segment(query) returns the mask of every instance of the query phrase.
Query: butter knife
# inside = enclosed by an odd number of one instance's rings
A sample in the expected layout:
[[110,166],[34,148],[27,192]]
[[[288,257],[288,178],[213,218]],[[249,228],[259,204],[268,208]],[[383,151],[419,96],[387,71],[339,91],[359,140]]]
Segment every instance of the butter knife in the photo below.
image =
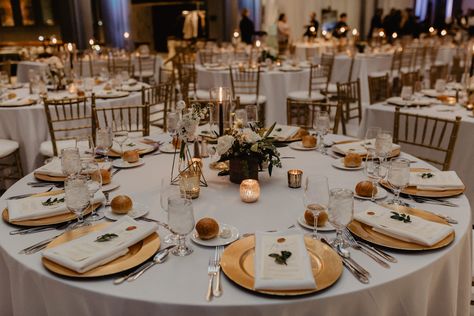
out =
[[374,247],[373,246],[359,240],[360,241],[358,241],[361,246],[371,250],[379,255],[385,259],[393,263],[397,263],[399,261],[394,257],[392,256],[378,248]]

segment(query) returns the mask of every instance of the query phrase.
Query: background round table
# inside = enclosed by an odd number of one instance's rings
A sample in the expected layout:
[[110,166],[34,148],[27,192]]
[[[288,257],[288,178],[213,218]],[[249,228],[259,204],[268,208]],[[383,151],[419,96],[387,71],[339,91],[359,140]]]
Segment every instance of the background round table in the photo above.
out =
[[[199,315],[315,315],[375,315],[379,316],[418,315],[468,315],[471,286],[471,213],[467,199],[463,195],[455,200],[461,206],[456,209],[429,205],[429,210],[449,214],[460,222],[454,226],[456,237],[452,244],[440,250],[414,253],[386,250],[398,259],[398,263],[392,264],[390,269],[385,269],[360,252],[353,250],[352,256],[370,271],[372,276],[368,285],[360,284],[346,269],[332,287],[319,293],[298,297],[269,297],[244,290],[223,275],[223,296],[208,303],[205,298],[208,277],[207,268],[209,257],[213,255],[214,249],[193,245],[194,251],[189,257],[170,257],[167,262],[153,268],[136,281],[113,286],[114,276],[87,280],[68,279],[52,274],[43,267],[40,253],[28,256],[17,254],[20,249],[57,233],[52,231],[20,236],[11,236],[7,233],[13,229],[4,222],[0,223],[0,311],[9,315],[174,315],[194,314]],[[315,152],[300,152],[287,148],[281,148],[281,156],[293,156],[297,159],[283,159],[283,169],[275,169],[271,178],[265,173],[260,173],[261,197],[256,204],[244,204],[239,197],[239,186],[229,182],[228,177],[219,177],[205,165],[204,171],[209,187],[201,189],[201,196],[193,202],[196,219],[206,216],[214,217],[221,223],[234,225],[243,233],[276,229],[281,230],[296,222],[296,218],[303,213],[302,189],[291,189],[287,187],[286,171],[291,168],[302,168],[306,174],[322,173],[328,176],[330,187],[343,187],[353,189],[356,183],[365,178],[362,171],[342,171],[331,167],[332,158]],[[112,196],[119,194],[129,194],[133,199],[149,206],[149,217],[166,221],[166,214],[160,207],[158,191],[162,177],[169,177],[173,155],[162,154],[155,156],[145,156],[145,166],[120,172],[113,179],[122,185]],[[25,183],[33,179],[31,174],[12,186],[0,199],[0,203],[4,208],[6,197],[31,191]],[[361,203],[357,200],[354,207],[360,211]],[[413,166],[427,166],[423,162]],[[334,233],[324,234],[332,238]],[[167,232],[160,230],[161,235]]]

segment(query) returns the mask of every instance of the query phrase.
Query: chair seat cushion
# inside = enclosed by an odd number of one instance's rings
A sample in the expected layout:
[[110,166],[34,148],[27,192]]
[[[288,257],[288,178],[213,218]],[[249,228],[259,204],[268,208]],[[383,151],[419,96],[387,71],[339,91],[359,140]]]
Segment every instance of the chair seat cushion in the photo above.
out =
[[[52,141],[50,140],[49,140],[42,143],[41,143],[40,148],[40,152],[43,156],[50,157],[54,157]],[[76,141],[75,139],[72,139],[68,140],[60,140],[56,142],[57,146],[58,155],[59,155],[62,149],[76,146]]]
[[150,135],[152,136],[156,136],[164,133],[164,132],[163,128],[159,127],[160,126],[151,125],[150,128]]
[[198,89],[195,94],[193,92],[193,95],[194,99],[201,100],[208,100],[210,99],[210,95],[209,90]]
[[327,92],[330,94],[337,94],[337,84],[335,83],[329,83],[327,88]]
[[308,91],[293,91],[295,92],[291,92],[288,94],[288,98],[296,100],[313,101],[322,101],[326,99],[326,97],[319,92],[317,91],[312,91],[311,96],[309,96]]
[[16,141],[3,139],[0,139],[0,158],[3,158],[11,154],[16,151],[19,147],[19,145]]
[[240,103],[241,105],[245,105],[262,104],[266,102],[266,97],[263,95],[258,95],[258,102],[256,95],[252,94],[238,94],[237,96],[241,97],[240,98]]
[[135,71],[134,76],[135,77],[145,77],[145,78],[154,76],[154,72],[151,70],[143,70],[140,76],[140,72],[139,71]]

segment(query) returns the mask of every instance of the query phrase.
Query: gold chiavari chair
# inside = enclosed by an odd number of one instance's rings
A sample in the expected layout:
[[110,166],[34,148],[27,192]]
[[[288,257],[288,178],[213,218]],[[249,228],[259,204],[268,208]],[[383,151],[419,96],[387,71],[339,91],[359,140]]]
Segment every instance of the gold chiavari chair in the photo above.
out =
[[431,88],[435,88],[436,81],[439,79],[448,80],[448,65],[432,65],[430,68],[429,74],[430,86]]
[[169,83],[164,83],[153,86],[147,88],[143,87],[142,90],[142,104],[149,105],[149,110],[150,132],[154,134],[151,130],[155,126],[161,127],[165,132],[167,129],[167,114],[169,110],[172,96],[172,90],[173,88],[172,83],[168,82]]
[[316,52],[317,50],[315,48],[311,47],[306,47],[305,50],[305,60],[310,63],[314,63],[315,62]]
[[287,98],[287,125],[296,126],[306,129],[312,129],[314,121],[316,117],[316,111],[326,111],[330,113],[332,108],[336,107],[336,114],[334,118],[333,129],[332,133],[336,134],[338,131],[338,127],[340,123],[341,113],[341,108],[340,104],[308,100],[296,100]]
[[439,49],[439,45],[435,44],[431,45],[429,49],[428,50],[428,54],[430,62],[430,65],[435,65],[438,55]]
[[[402,113],[398,107],[395,111],[394,121],[393,142],[399,144],[405,144],[403,150],[416,156],[426,161],[442,167],[442,170],[449,170],[454,148],[456,142],[461,120],[461,116],[456,116],[455,120],[445,119],[409,113]],[[423,154],[415,154],[421,152]]]
[[6,189],[10,186],[7,180],[15,181],[15,182],[23,177],[23,173],[19,149],[19,143],[15,141],[11,140],[4,139],[0,139],[0,190]]
[[136,71],[135,69],[134,77],[139,79],[137,80],[144,82],[146,82],[152,84],[155,82],[156,68],[156,55],[152,54],[150,54],[146,56],[140,55],[137,56],[138,65],[138,69]]
[[428,51],[428,47],[425,45],[420,45],[422,46],[417,46],[415,50],[414,62],[413,69],[422,71],[425,69],[426,65],[426,60]]
[[328,69],[328,75],[327,73],[328,80],[328,84],[326,88],[325,94],[333,95],[337,93],[337,88],[336,84],[332,83],[331,82],[332,75],[333,71],[335,57],[335,53],[322,53],[321,55],[320,64],[321,66],[329,68]]
[[127,53],[127,56],[116,56],[112,53],[108,55],[108,69],[110,74],[113,75],[120,74],[124,72],[127,72],[129,76],[132,76],[134,72],[133,70],[133,66],[131,62],[131,55]]
[[308,90],[290,92],[288,95],[289,98],[297,100],[308,100],[319,101],[326,100],[326,95],[323,95],[327,90],[329,78],[329,73],[330,69],[326,66],[319,64],[317,65],[311,65],[310,70],[309,83]]
[[416,51],[416,47],[407,46],[402,50],[401,54],[400,63],[400,68],[397,70],[404,72],[408,71],[412,71],[414,64],[415,57]]
[[395,78],[395,77],[399,76],[399,70],[401,66],[401,61],[402,49],[400,48],[396,48],[393,54],[391,65],[391,69],[390,72],[391,76]]
[[56,156],[60,153],[61,149],[69,147],[75,147],[76,144],[75,137],[92,136],[95,140],[95,129],[92,128],[92,119],[91,106],[95,102],[94,98],[82,97],[77,98],[61,99],[56,100],[44,99],[44,106],[51,140],[43,142],[40,146],[40,153],[45,156],[49,157]]
[[421,80],[420,76],[419,71],[413,71],[409,72],[402,72],[401,75],[401,87],[405,86],[409,86],[412,87],[413,91],[415,90],[415,86],[416,82]]
[[200,63],[203,65],[213,64],[214,62],[214,54],[213,50],[200,50],[198,53]]
[[[357,131],[362,118],[361,94],[360,89],[360,82],[358,78],[356,81],[352,81],[344,83],[337,83],[337,96],[338,102],[342,110],[342,115],[341,120],[343,132],[346,135],[356,136]],[[357,119],[357,125],[350,124],[352,125],[347,124],[353,119]],[[351,127],[351,131],[348,131],[348,127]]]
[[[79,76],[82,77],[93,77],[97,74],[94,73],[93,67],[92,54],[83,54],[78,58],[79,72]],[[85,68],[88,68],[88,75],[85,71]]]
[[110,127],[113,132],[122,131],[127,131],[131,137],[149,136],[150,134],[149,105],[122,106],[118,107],[105,107],[97,108],[93,102],[92,110],[93,115],[92,126],[94,131],[97,128]]
[[379,103],[384,101],[390,97],[390,81],[388,73],[384,74],[386,75],[380,76],[368,76],[369,94],[370,104]]

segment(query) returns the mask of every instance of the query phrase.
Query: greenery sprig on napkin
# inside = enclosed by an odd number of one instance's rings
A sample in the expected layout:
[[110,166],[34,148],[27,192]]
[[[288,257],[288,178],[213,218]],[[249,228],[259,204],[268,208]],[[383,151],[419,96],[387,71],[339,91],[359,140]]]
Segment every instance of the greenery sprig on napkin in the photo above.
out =
[[42,205],[45,206],[52,206],[56,204],[64,203],[65,202],[65,198],[53,198],[51,197],[46,200],[47,201],[42,202]]
[[118,237],[118,235],[114,233],[107,233],[103,235],[97,237],[95,241],[98,242],[104,242],[109,241],[113,239]]
[[408,215],[403,213],[399,213],[392,211],[390,212],[393,214],[390,218],[401,221],[405,223],[407,223],[411,222],[411,220],[410,215]]
[[287,265],[287,262],[286,262],[289,257],[291,257],[292,253],[289,251],[281,251],[281,255],[274,253],[269,254],[269,256],[275,259],[275,263],[282,265]]

